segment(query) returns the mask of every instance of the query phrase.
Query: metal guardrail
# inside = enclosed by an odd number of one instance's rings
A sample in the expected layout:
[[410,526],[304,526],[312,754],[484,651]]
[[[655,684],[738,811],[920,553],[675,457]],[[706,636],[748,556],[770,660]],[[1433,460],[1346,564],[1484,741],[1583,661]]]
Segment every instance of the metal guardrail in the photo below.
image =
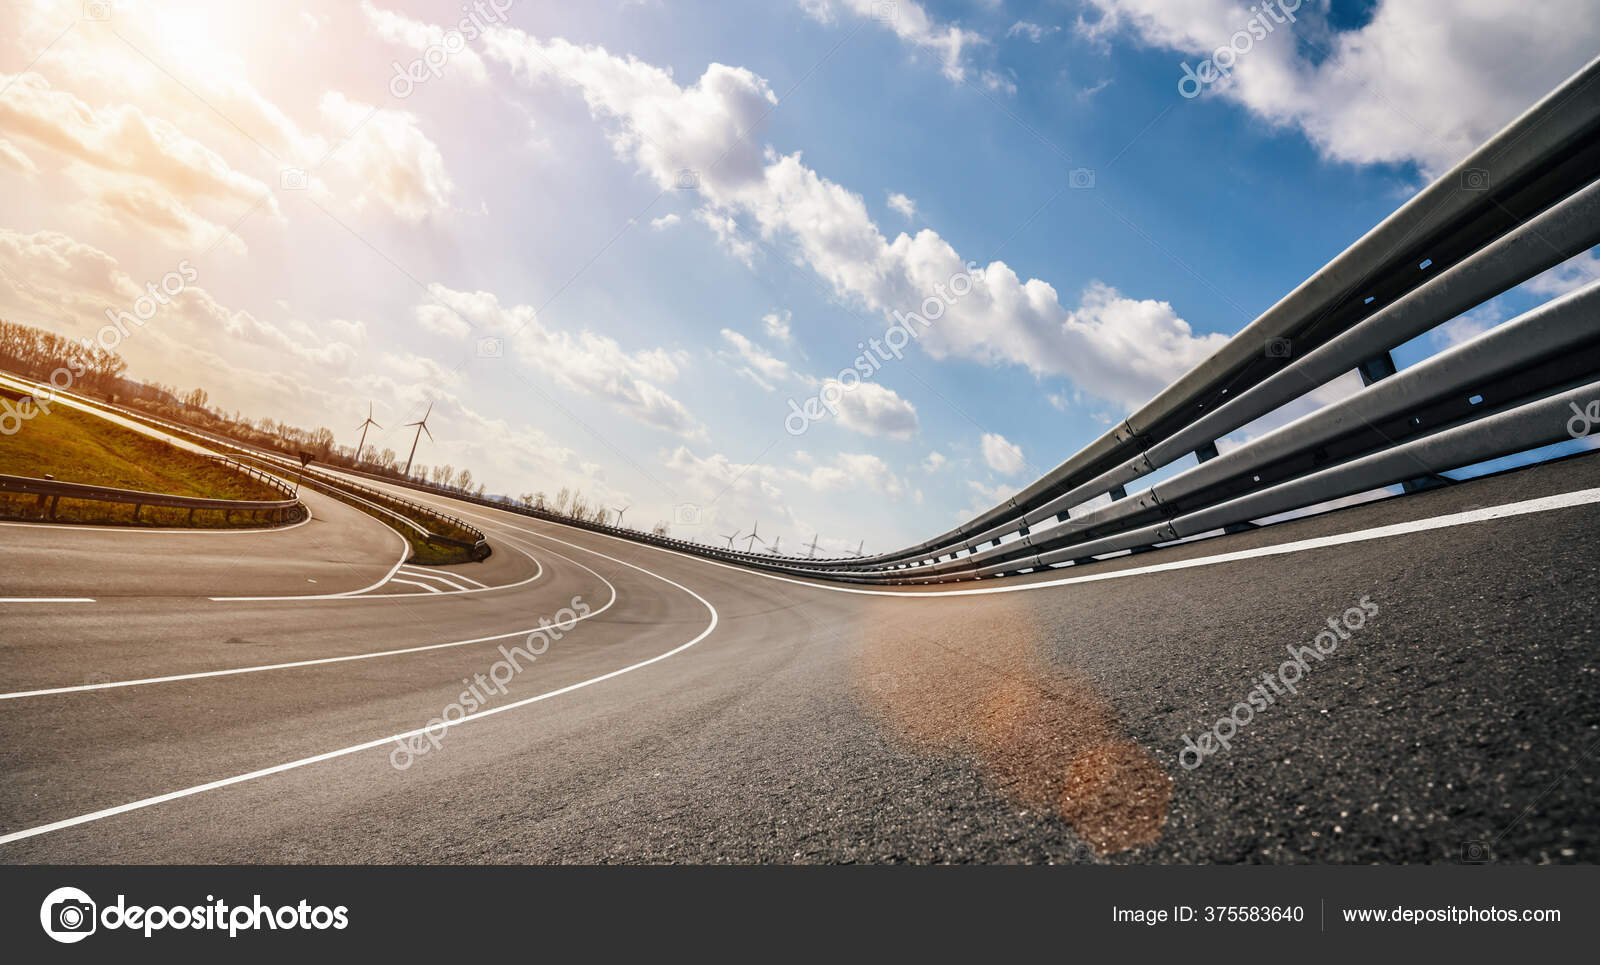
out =
[[[1570,293],[1396,374],[1390,351],[1600,242],[1600,62],[1596,59],[1451,169],[1139,410],[1015,496],[934,539],[889,553],[853,559],[816,560],[721,549],[562,517],[555,513],[404,482],[414,488],[752,567],[811,577],[862,583],[941,583],[1039,570],[1243,526],[1260,519],[1394,484],[1414,489],[1439,481],[1438,473],[1569,439],[1572,412],[1588,412],[1600,397],[1600,282]],[[1215,441],[1352,370],[1361,373],[1364,389],[1219,456]],[[1125,486],[1192,454],[1197,465],[1131,495]]]
[[[230,515],[234,512],[268,513],[273,522],[284,522],[299,506],[298,500],[291,495],[282,500],[236,500],[192,497],[71,482],[6,475],[0,475],[0,492],[38,495],[47,518],[55,519],[58,502],[61,498],[134,505],[133,521],[137,522],[139,513],[144,506],[163,508],[189,509],[191,522],[195,511],[220,511]],[[270,475],[219,456],[232,469],[240,471],[287,495],[287,490],[281,481]]]
[[[1409,491],[1439,481],[1438,473],[1565,440],[1573,408],[1586,413],[1600,397],[1600,281],[1566,295],[1396,374],[1391,350],[1600,243],[1600,61],[1594,60],[1418,194],[1145,405],[1015,496],[942,535],[893,552],[852,559],[806,559],[720,549],[397,479],[394,484],[724,561],[798,576],[870,584],[940,583],[1030,572],[1249,525],[1252,521],[1397,483]],[[1352,370],[1361,373],[1364,389],[1221,455],[1216,441]],[[1131,495],[1125,486],[1192,454],[1198,464]]]

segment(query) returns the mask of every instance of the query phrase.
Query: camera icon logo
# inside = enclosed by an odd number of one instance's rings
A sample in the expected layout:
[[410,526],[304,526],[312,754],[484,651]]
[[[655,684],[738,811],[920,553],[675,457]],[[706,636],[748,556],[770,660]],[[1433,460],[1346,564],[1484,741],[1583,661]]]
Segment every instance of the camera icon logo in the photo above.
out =
[[309,183],[309,178],[305,170],[291,167],[285,167],[280,172],[280,187],[285,190],[303,190],[307,188]]
[[874,0],[872,7],[872,15],[874,19],[886,24],[892,24],[898,20],[898,5],[897,0]]
[[675,187],[680,190],[698,190],[700,186],[700,177],[698,172],[689,168],[685,168],[678,171],[675,178]]
[[1265,358],[1289,358],[1292,354],[1292,344],[1289,339],[1279,337],[1268,339],[1265,344],[1264,353]]
[[112,5],[108,0],[88,0],[83,5],[82,9],[83,19],[87,21],[107,21],[111,19]]
[[1462,844],[1462,862],[1468,864],[1484,864],[1493,860],[1493,855],[1488,843],[1483,841],[1467,841]]
[[502,338],[497,336],[489,336],[478,339],[477,344],[477,355],[481,358],[502,358],[504,353],[504,343]]
[[1068,172],[1068,186],[1073,189],[1093,189],[1096,184],[1096,173],[1094,169],[1086,168],[1076,168]]
[[1466,168],[1461,173],[1461,181],[1462,189],[1468,191],[1484,191],[1490,187],[1490,175],[1487,170],[1479,168]]
[[673,511],[673,520],[675,525],[684,526],[697,526],[701,524],[703,510],[699,505],[691,503],[681,503],[674,506]]
[[55,941],[63,943],[75,943],[95,932],[97,920],[96,905],[85,892],[74,887],[60,887],[48,894],[41,905],[40,918],[43,929]]

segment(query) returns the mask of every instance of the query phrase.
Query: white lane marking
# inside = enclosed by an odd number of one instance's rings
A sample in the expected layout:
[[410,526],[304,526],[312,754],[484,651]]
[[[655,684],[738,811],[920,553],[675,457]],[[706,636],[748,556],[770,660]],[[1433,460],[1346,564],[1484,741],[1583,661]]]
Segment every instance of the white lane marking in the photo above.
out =
[[469,585],[463,582],[457,582],[443,575],[434,573],[418,573],[403,567],[398,576],[430,581],[442,584],[452,590],[465,590],[472,589]]
[[402,584],[415,586],[434,594],[441,594],[443,591],[430,584],[397,578],[390,579],[390,584]]
[[402,572],[411,575],[439,579],[447,582],[460,581],[481,588],[491,588],[486,584],[454,571],[431,571],[408,565],[401,568]]
[[[0,700],[4,700],[138,686],[278,670],[371,659],[465,646],[526,635],[542,627],[531,627],[502,634],[407,648],[256,666],[190,673],[112,682],[41,689],[0,694]],[[617,588],[598,572],[560,553],[546,550],[552,555],[569,562],[599,579],[610,590],[610,599],[602,606],[574,619],[573,623],[598,616],[610,608],[618,599]]]
[[[754,576],[821,590],[862,595],[918,598],[981,595],[1025,591],[1152,574],[1293,553],[1463,525],[1496,519],[1576,507],[1600,502],[1600,488],[1593,488],[1350,532],[1201,557],[1103,573],[1018,584],[968,589],[927,591],[870,589],[803,580],[741,567],[661,547],[586,530],[582,532]],[[501,525],[538,535],[536,531],[502,522]],[[494,519],[481,514],[460,510],[465,515]],[[552,525],[575,529],[556,522]]]
[[[420,598],[420,594],[408,592],[390,593],[371,592],[380,589],[399,572],[407,572],[405,559],[409,558],[410,546],[405,544],[405,556],[384,580],[363,589],[330,594],[214,597],[208,598],[214,602],[320,601],[325,600]],[[529,577],[514,583],[491,586],[485,586],[480,583],[477,589],[464,588],[440,593],[445,596],[511,589],[529,584],[541,578],[543,574],[543,566],[535,556],[518,547],[512,547],[528,558],[535,565],[535,573]]]
[[[0,837],[0,845],[96,821],[206,792],[223,788],[421,736],[429,732],[431,725],[239,775],[10,833]],[[710,615],[708,626],[689,641],[655,656],[583,681],[497,707],[473,713],[443,724],[443,730],[540,702],[600,683],[668,659],[694,646],[714,632],[720,620],[719,613],[709,601],[684,585],[637,565],[557,538],[535,534],[546,540],[557,542],[642,572],[685,592],[706,607]]]
[[96,599],[90,598],[64,597],[0,597],[0,604],[44,603],[51,604],[96,603]]

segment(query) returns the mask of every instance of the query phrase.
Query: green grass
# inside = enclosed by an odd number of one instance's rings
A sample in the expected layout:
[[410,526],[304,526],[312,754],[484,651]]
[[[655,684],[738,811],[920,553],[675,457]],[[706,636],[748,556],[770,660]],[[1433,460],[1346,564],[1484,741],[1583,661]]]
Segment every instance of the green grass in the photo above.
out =
[[[43,478],[164,494],[222,499],[278,500],[284,497],[273,489],[201,455],[168,444],[59,403],[23,422],[16,434],[0,436],[0,474]],[[61,521],[116,523],[132,522],[134,506],[65,499],[57,504],[56,518]],[[32,495],[0,494],[0,515],[12,518],[39,518],[45,514],[38,497]],[[189,511],[144,508],[139,515],[140,524],[187,524]],[[229,525],[222,512],[207,511],[195,514],[194,524],[206,526]],[[0,395],[16,403],[20,394],[0,388]],[[235,524],[248,524],[247,514],[234,513]]]

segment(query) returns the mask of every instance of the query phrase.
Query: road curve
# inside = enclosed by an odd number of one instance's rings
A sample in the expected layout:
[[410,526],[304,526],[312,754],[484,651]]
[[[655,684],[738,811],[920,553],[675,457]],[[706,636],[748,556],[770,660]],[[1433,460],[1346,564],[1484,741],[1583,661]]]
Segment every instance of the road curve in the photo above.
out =
[[[399,557],[373,520],[327,514],[322,559],[304,550],[313,531],[227,535],[92,533],[70,567],[31,528],[1,529],[0,597],[86,594],[94,604],[0,603],[0,860],[11,862],[1454,861],[1466,842],[1491,842],[1496,861],[1595,860],[1599,720],[1594,533],[1600,488],[1600,459],[1588,456],[1254,531],[1048,573],[964,586],[961,597],[924,588],[862,593],[765,575],[479,506],[408,492],[482,526],[508,570],[472,593],[419,591],[338,597]],[[1287,656],[1365,598],[1376,613],[1219,751],[1191,770],[1178,755]],[[410,756],[390,738],[426,727],[536,627],[580,614],[497,691]],[[301,595],[313,589],[324,599],[225,600],[212,597]],[[1526,510],[1512,519],[1485,510],[1507,505]],[[161,565],[137,565],[155,544]],[[180,561],[203,543],[204,564]]]

